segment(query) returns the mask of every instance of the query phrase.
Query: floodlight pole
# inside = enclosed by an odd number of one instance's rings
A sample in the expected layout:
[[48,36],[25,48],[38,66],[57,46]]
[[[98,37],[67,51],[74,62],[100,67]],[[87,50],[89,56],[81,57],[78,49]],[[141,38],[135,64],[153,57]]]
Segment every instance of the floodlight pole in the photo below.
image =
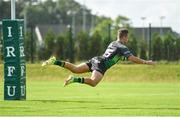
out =
[[11,20],[14,20],[16,18],[15,15],[16,14],[15,9],[15,0],[11,0]]
[[146,17],[141,17],[141,18],[143,22],[142,35],[142,39],[146,41],[145,36],[145,24],[144,23],[146,19]]
[[162,37],[163,33],[163,21],[165,18],[165,16],[160,16],[160,25],[161,23],[160,30],[160,34]]

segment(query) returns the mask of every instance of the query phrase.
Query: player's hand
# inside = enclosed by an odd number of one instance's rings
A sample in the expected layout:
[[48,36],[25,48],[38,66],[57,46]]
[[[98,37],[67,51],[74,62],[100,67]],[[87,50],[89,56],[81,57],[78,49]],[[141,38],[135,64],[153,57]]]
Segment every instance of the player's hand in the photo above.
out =
[[145,64],[150,65],[156,65],[156,62],[152,61],[153,60],[149,60],[145,62]]

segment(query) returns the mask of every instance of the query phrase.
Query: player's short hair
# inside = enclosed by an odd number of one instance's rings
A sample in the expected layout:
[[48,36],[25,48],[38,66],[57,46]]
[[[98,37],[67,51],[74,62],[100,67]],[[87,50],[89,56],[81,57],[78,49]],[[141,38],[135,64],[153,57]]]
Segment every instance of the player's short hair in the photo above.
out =
[[127,36],[128,34],[128,30],[126,28],[122,28],[118,30],[118,38],[120,38],[124,36]]

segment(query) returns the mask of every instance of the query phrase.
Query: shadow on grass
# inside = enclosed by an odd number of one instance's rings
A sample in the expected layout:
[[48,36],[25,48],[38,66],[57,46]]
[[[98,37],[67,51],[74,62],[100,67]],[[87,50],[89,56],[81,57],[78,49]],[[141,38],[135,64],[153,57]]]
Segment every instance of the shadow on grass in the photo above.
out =
[[99,101],[88,101],[74,100],[75,101],[71,100],[25,100],[28,101],[40,102],[45,103],[102,103]]

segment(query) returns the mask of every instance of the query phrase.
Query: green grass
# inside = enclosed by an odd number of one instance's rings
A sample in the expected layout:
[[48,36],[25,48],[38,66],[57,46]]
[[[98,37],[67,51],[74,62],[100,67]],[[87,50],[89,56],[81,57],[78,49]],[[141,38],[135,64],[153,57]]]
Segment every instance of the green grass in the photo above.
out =
[[[154,67],[146,65],[137,65],[131,64],[126,65],[119,64],[112,67],[112,68],[107,71],[103,79],[103,81],[112,82],[162,82],[179,82],[180,84],[180,64],[161,64],[157,65]],[[51,81],[62,81],[66,78],[72,73],[67,70],[64,69],[57,66],[50,66],[43,69],[40,64],[28,64],[27,67],[27,80],[34,81],[42,81],[42,80],[46,81],[50,80]],[[0,65],[0,75],[3,76],[3,67],[4,66]],[[89,77],[90,75],[90,73],[85,73],[87,74],[82,74],[81,76]],[[4,77],[0,77],[1,80]]]
[[[46,115],[77,116],[142,116],[180,116],[180,66],[175,64],[167,65],[159,65],[155,67],[146,66],[138,65],[117,65],[108,71],[103,80],[98,86],[94,88],[84,85],[74,84],[64,88],[62,85],[65,78],[71,73],[66,70],[51,66],[45,69],[41,69],[38,64],[33,65],[27,65],[27,101],[3,101],[3,82],[1,83],[0,88],[0,115],[10,115],[14,116],[17,115],[29,115],[27,116],[36,115]],[[0,73],[3,77],[3,70],[1,65]],[[88,76],[91,74],[87,73],[82,76]]]

